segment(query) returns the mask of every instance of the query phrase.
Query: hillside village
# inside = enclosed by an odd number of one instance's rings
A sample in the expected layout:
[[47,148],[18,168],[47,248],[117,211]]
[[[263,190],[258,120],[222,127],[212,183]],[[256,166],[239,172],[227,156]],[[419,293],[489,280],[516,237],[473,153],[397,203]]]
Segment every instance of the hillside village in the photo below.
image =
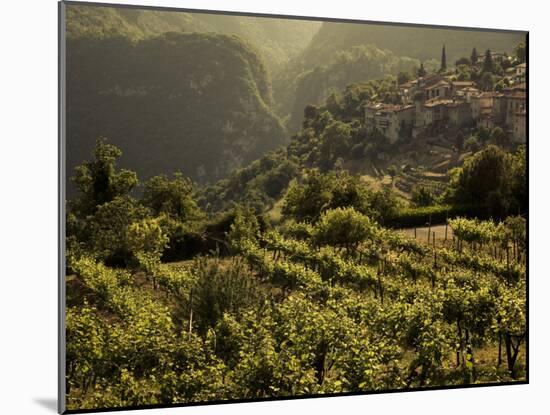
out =
[[528,180],[526,138],[527,33],[399,25],[317,22],[317,28],[293,19],[194,13],[64,4],[67,28],[66,141],[66,203],[60,206],[66,215],[62,234],[65,319],[62,325],[66,344],[60,394],[70,412],[258,400],[528,382],[527,261]]
[[[467,80],[457,80],[456,73],[445,73],[446,64],[444,60],[445,53],[443,48],[442,69],[437,73],[426,74],[419,70],[420,76],[399,85],[400,103],[387,103],[374,100],[366,103],[364,107],[367,130],[373,131],[377,130],[392,143],[403,137],[409,136],[414,138],[423,135],[435,135],[446,131],[472,127],[483,127],[489,129],[500,127],[505,131],[514,143],[526,143],[526,63],[521,63],[507,68],[498,84],[493,88],[482,90],[481,81]],[[500,63],[509,62],[505,54],[491,54],[484,59]],[[488,66],[494,64],[484,62],[483,65]]]

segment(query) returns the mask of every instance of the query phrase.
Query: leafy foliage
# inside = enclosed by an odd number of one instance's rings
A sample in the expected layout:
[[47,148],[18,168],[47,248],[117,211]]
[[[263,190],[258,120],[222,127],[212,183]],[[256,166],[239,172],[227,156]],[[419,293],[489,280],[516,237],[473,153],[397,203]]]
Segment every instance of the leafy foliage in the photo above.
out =
[[119,171],[116,170],[116,161],[123,154],[116,146],[106,143],[106,139],[98,139],[93,152],[93,160],[82,164],[76,168],[73,180],[80,193],[80,197],[75,203],[75,210],[83,215],[94,214],[98,206],[112,201],[118,197],[127,195],[138,183],[137,175],[131,171],[123,169]]
[[493,145],[490,145],[465,161],[463,167],[457,169],[451,179],[447,195],[447,199],[459,204],[468,204],[480,206],[481,211],[487,212],[496,217],[503,217],[507,214],[516,212],[527,207],[526,192],[526,187],[525,153],[522,147],[516,153],[512,155]]
[[373,229],[373,224],[369,218],[359,213],[352,208],[336,208],[323,213],[316,225],[313,232],[313,240],[320,244],[327,244],[335,246],[355,247],[372,235]]

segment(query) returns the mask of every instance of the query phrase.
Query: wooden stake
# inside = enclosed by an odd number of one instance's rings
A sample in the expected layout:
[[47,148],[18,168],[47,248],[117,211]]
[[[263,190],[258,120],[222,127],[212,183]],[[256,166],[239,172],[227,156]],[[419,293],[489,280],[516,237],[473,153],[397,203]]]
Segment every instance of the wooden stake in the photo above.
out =
[[431,225],[431,214],[429,215],[428,228],[428,245],[430,241]]
[[193,293],[191,289],[190,294],[190,311],[189,320],[188,335],[189,341],[191,338],[192,329],[193,317]]

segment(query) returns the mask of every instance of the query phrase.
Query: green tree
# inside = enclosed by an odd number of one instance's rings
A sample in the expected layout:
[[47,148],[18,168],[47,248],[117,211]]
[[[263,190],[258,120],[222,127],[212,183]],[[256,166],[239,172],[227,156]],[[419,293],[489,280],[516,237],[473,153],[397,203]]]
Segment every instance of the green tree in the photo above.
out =
[[493,74],[490,72],[484,72],[481,76],[480,80],[479,81],[480,87],[485,91],[489,91],[493,90],[494,86],[495,79]]
[[480,143],[484,144],[488,142],[491,137],[491,130],[487,128],[483,127],[479,127],[477,131],[476,132],[476,137]]
[[491,130],[490,136],[490,140],[494,143],[502,147],[503,146],[507,145],[509,142],[508,136],[504,130],[500,127],[495,127],[495,128]]
[[350,125],[340,121],[334,121],[326,127],[321,137],[320,156],[320,166],[327,170],[332,168],[336,159],[347,155],[349,151],[351,134],[352,132]]
[[326,244],[345,247],[348,250],[355,250],[359,244],[367,238],[373,236],[376,228],[374,223],[366,216],[361,214],[351,207],[345,208],[338,208],[326,211],[321,216],[313,231],[313,238],[319,245]]
[[417,72],[417,76],[420,77],[425,77],[427,73],[427,71],[425,70],[423,62],[421,62],[420,66]]
[[392,165],[387,168],[387,173],[390,175],[391,179],[392,186],[393,186],[395,178],[396,177],[398,173],[398,168],[394,165]]
[[397,81],[399,85],[403,84],[411,80],[411,76],[409,72],[401,71],[400,71],[397,76]]
[[432,206],[435,202],[436,198],[434,194],[428,187],[419,185],[421,186],[415,186],[412,191],[412,201],[418,206]]
[[457,81],[468,81],[472,79],[472,69],[470,66],[466,65],[458,65],[456,68],[456,77]]
[[323,211],[341,207],[352,207],[359,212],[367,213],[370,208],[372,194],[366,185],[361,181],[359,177],[350,175],[345,171],[337,173],[333,172],[323,175],[316,170],[309,170],[301,183],[294,182],[287,193],[282,211],[285,216],[290,217],[298,221],[315,222]]
[[395,193],[388,187],[384,186],[383,188],[370,194],[368,204],[368,208],[366,214],[370,217],[377,220],[383,224],[386,219],[395,216],[401,207],[398,199]]
[[310,222],[316,220],[323,208],[327,207],[332,197],[332,193],[334,181],[332,176],[321,174],[316,170],[307,171],[302,183],[296,182],[292,183],[286,195],[282,211],[284,216],[292,217],[298,221],[303,221]]
[[139,254],[144,254],[155,258],[159,258],[169,242],[168,237],[163,230],[159,218],[146,218],[139,221],[134,222],[129,225],[127,231],[127,239],[128,248],[134,255]]
[[230,230],[226,235],[231,247],[234,251],[239,252],[244,243],[250,242],[255,243],[259,235],[260,227],[254,212],[249,209],[238,206],[235,209],[235,213],[233,222],[230,226]]
[[447,68],[446,57],[446,53],[445,46],[444,44],[442,48],[441,57],[440,72],[446,72]]
[[204,216],[197,205],[194,199],[195,191],[194,187],[190,179],[183,177],[182,173],[176,172],[171,179],[165,175],[156,176],[148,180],[144,185],[144,190],[142,200],[144,205],[150,208],[155,215],[166,215],[173,219],[183,222],[199,219]]
[[472,65],[476,65],[478,61],[478,53],[475,47],[472,50],[470,60]]
[[136,246],[137,242],[129,237],[130,228],[134,223],[143,221],[148,218],[150,213],[148,209],[144,207],[136,200],[128,196],[119,196],[111,201],[98,206],[94,215],[90,220],[88,225],[90,228],[90,248],[96,255],[99,258],[115,264],[122,264],[127,265],[133,258],[133,250]]
[[377,89],[374,81],[370,81],[368,82],[354,83],[346,87],[343,94],[342,103],[343,110],[346,115],[360,116],[364,114],[363,105],[365,101],[370,100],[377,94]]
[[514,196],[516,206],[514,206],[512,213],[527,213],[528,201],[527,164],[526,147],[522,145],[518,147],[518,148],[512,159],[512,163],[510,171],[512,176],[511,181],[511,192]]
[[107,143],[105,138],[97,140],[93,153],[93,160],[85,162],[76,168],[76,172],[72,180],[78,188],[80,194],[74,205],[76,212],[83,216],[93,214],[99,206],[112,201],[117,197],[126,195],[138,184],[137,173],[125,169],[117,170],[116,165],[116,161],[122,154],[121,150],[115,146]]
[[350,175],[345,170],[332,177],[334,178],[330,201],[327,207],[329,208],[348,207],[352,207],[360,212],[365,213],[369,202],[370,192],[369,190],[361,180],[359,176]]
[[238,316],[240,310],[258,301],[261,297],[261,290],[245,263],[237,260],[231,267],[225,267],[219,259],[198,258],[194,265],[196,280],[192,288],[192,301],[189,305],[190,310],[193,309],[193,317],[200,334],[204,336],[209,328],[213,328],[222,318],[225,312]]
[[463,132],[461,131],[460,131],[456,134],[455,139],[455,146],[456,148],[459,152],[463,150],[464,146],[464,141],[465,141]]
[[453,201],[458,203],[475,205],[485,212],[491,213],[496,217],[502,217],[508,210],[513,197],[510,193],[510,168],[511,156],[495,145],[490,145],[476,153],[465,161],[463,167],[458,169],[458,173],[451,178],[450,188]]
[[471,60],[465,57],[461,57],[455,62],[455,66],[457,67],[462,65],[466,66],[470,66],[471,64]]
[[340,116],[342,112],[342,109],[341,98],[338,94],[334,93],[331,93],[327,98],[325,103],[326,107],[327,110],[334,116]]
[[482,72],[487,72],[492,73],[494,69],[494,62],[492,56],[491,50],[487,49],[486,51],[482,68]]
[[468,137],[464,143],[464,148],[469,151],[474,152],[475,152],[480,149],[478,148],[480,147],[479,142],[476,136],[472,135],[473,136]]

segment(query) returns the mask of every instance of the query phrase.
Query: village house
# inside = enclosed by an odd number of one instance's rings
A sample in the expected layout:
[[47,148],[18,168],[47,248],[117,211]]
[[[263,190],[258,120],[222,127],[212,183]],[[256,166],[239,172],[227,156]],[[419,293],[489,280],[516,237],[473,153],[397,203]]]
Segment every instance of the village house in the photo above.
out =
[[468,102],[461,100],[453,100],[453,102],[446,104],[448,114],[448,118],[451,125],[456,126],[462,126],[471,124],[473,119],[472,117],[471,106]]
[[475,120],[485,117],[490,114],[492,114],[493,102],[495,92],[482,92],[478,94],[471,96],[470,100],[471,106],[472,118]]
[[[440,94],[444,92],[445,86],[441,84],[439,88],[432,88],[441,81],[445,80],[442,75],[436,74],[429,74],[424,77],[420,77],[405,83],[399,86],[400,93],[403,104],[412,104],[415,100],[418,92],[418,94],[422,100],[426,100],[436,96],[438,89]],[[429,95],[433,93],[433,97]]]
[[365,106],[365,118],[368,131],[372,131],[376,130],[387,137],[391,144],[398,140],[404,129],[411,128],[414,120],[414,107],[411,105],[396,105],[377,103],[368,103]]
[[470,104],[471,102],[471,98],[480,94],[480,90],[474,87],[466,87],[456,91],[456,97],[464,99],[465,101],[466,102]]
[[513,92],[506,95],[505,94],[507,103],[506,107],[505,124],[511,134],[513,139],[518,142],[525,142],[526,133],[525,129],[526,123],[525,119],[526,117],[526,92]]
[[472,81],[452,81],[451,84],[451,96],[459,96],[463,95],[462,91],[466,89],[476,89],[475,87],[475,83]]
[[420,105],[421,109],[416,114],[414,128],[415,126],[414,136],[416,136],[421,129],[432,125],[441,125],[444,123],[454,126],[462,126],[472,123],[472,118],[470,105],[462,99],[441,99],[437,98],[429,100]]
[[423,105],[423,126],[425,127],[435,123],[437,123],[447,119],[447,111],[446,104],[451,103],[453,100],[443,100],[438,98],[426,101]]
[[490,115],[492,122],[493,128],[500,125],[504,124],[505,120],[506,110],[506,100],[504,95],[500,93],[495,93],[493,96],[492,107]]
[[451,95],[451,83],[443,79],[430,86],[424,87],[423,89],[425,92],[425,99],[428,100],[438,98],[449,98]]
[[[493,92],[483,92],[477,95],[473,95],[470,97],[472,117],[478,127],[491,128],[498,126],[505,128],[512,136],[516,141],[520,141],[525,135],[524,133],[518,134],[516,128],[520,131],[524,118],[523,114],[526,104],[526,94],[524,91],[525,85],[520,84],[515,87],[503,89],[503,93]],[[516,120],[517,116],[521,119]]]
[[513,124],[513,118],[517,112],[525,110],[526,106],[526,94],[521,92],[517,92],[512,94],[506,95],[507,104],[506,119],[506,124],[511,125]]

